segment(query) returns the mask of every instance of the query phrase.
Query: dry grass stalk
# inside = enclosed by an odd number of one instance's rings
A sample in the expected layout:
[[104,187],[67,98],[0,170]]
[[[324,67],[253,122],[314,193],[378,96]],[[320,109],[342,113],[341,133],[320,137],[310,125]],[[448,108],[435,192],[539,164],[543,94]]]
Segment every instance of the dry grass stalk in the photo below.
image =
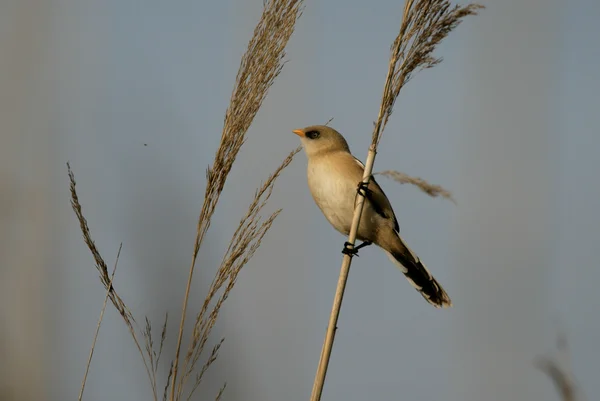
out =
[[537,368],[548,375],[555,385],[563,401],[575,401],[575,389],[569,376],[559,365],[555,360],[543,357],[538,359],[537,359],[535,364]]
[[[280,211],[276,211],[263,220],[260,214],[271,194],[275,180],[301,148],[292,151],[279,167],[257,191],[248,211],[233,236],[232,240],[194,325],[192,340],[185,359],[184,372],[177,382],[179,357],[191,282],[198,253],[231,168],[245,140],[245,135],[275,79],[280,73],[284,65],[285,48],[294,30],[295,24],[302,12],[303,0],[268,0],[263,3],[263,13],[241,62],[229,106],[226,112],[221,141],[212,167],[207,170],[207,181],[204,202],[199,216],[192,260],[185,292],[175,357],[171,364],[163,394],[163,400],[167,401],[167,395],[170,387],[170,400],[181,399],[186,381],[192,374],[204,348],[222,305],[232,289],[240,271],[258,249],[264,236]],[[94,258],[103,284],[107,290],[107,295],[125,322],[142,357],[146,371],[152,386],[154,401],[158,400],[156,375],[166,335],[166,318],[162,329],[159,350],[155,352],[151,323],[147,318],[144,330],[140,329],[128,308],[115,290],[105,262],[93,241],[77,195],[74,175],[67,163],[71,185],[71,203],[79,221],[84,239]],[[211,354],[196,376],[188,400],[198,387],[205,372],[217,358],[222,340],[213,349]],[[220,399],[225,389],[224,385],[216,397]],[[138,333],[142,335],[144,342],[144,353]]]
[[457,203],[452,196],[451,192],[438,185],[430,184],[425,180],[421,178],[417,177],[412,177],[404,173],[398,171],[392,170],[381,171],[372,175],[382,175],[395,181],[401,184],[411,184],[416,186],[431,197],[436,197],[440,196],[453,202],[453,203]]
[[[563,401],[574,401],[578,398],[576,394],[576,387],[573,378],[569,373],[568,369],[562,367],[555,358],[545,357],[539,357],[534,361],[534,365],[541,371],[545,373],[553,382]],[[563,356],[568,357],[567,341],[561,334],[558,339],[558,350]]]
[[[263,238],[272,225],[280,210],[273,212],[264,220],[260,214],[266,205],[272,193],[276,179],[291,162],[293,158],[302,148],[298,147],[290,153],[255,193],[253,200],[233,235],[228,248],[212,283],[202,308],[196,319],[193,331],[192,340],[185,359],[184,371],[178,383],[177,399],[181,399],[185,383],[193,374],[223,304],[233,288],[241,270],[260,246]],[[81,400],[96,341],[107,300],[110,298],[126,324],[142,358],[152,387],[154,400],[158,400],[157,391],[158,382],[156,376],[166,337],[168,315],[166,315],[161,331],[159,347],[155,351],[151,321],[146,317],[144,330],[140,330],[133,316],[122,300],[117,294],[112,281],[117,265],[116,261],[111,276],[104,281],[104,272],[108,273],[105,262],[94,243],[77,194],[74,174],[68,165],[71,184],[72,204],[80,223],[84,239],[95,259],[107,292],[105,303],[98,324],[80,393]],[[196,376],[187,398],[189,401],[200,384],[205,373],[217,358],[223,339],[214,346],[210,355]],[[168,389],[173,385],[171,379],[175,368],[172,361],[163,394],[163,401],[167,399]],[[138,332],[142,334],[145,352],[143,352]],[[220,398],[225,388],[224,386],[217,397]],[[121,249],[120,247],[117,262]]]
[[121,243],[118,250],[116,258],[111,275],[108,288],[106,291],[106,294],[98,321],[95,333],[93,339],[92,344],[85,371],[81,386],[79,395],[78,400],[81,401],[82,399],[89,370],[93,356],[102,321],[103,321],[104,314],[112,286],[122,247],[122,243]]
[[168,312],[165,316],[165,319],[162,326],[158,352],[154,349],[154,342],[152,332],[152,328],[150,320],[146,317],[145,320],[146,325],[142,333],[144,339],[146,354],[148,357],[151,368],[151,385],[155,394],[157,390],[158,384],[156,376],[158,370],[160,358],[161,357],[164,344],[166,337],[166,332],[168,320]]
[[203,366],[200,372],[196,374],[196,379],[191,390],[188,394],[187,401],[189,401],[194,393],[201,383],[203,377],[206,372],[212,364],[217,359],[220,348],[224,341],[223,337],[213,348],[211,353],[206,361]]
[[[394,104],[404,84],[409,81],[415,71],[433,67],[442,60],[432,57],[434,49],[466,16],[475,14],[482,6],[475,4],[451,7],[450,1],[444,0],[406,0],[400,31],[393,44],[378,117],[374,125],[371,144],[365,164],[363,179],[364,184],[369,183],[379,142],[383,131],[392,113]],[[345,254],[343,259],[331,313],[311,396],[311,401],[320,401],[336,330],[340,310],[351,263],[351,256]],[[360,195],[356,203],[353,219],[347,242],[354,245],[365,199]]]
[[[274,81],[281,71],[284,64],[285,48],[294,30],[295,24],[302,11],[302,0],[265,0],[263,12],[241,61],[229,106],[226,112],[220,146],[216,153],[213,166],[208,168],[204,202],[198,219],[197,232],[182,309],[173,369],[170,400],[175,401],[175,395],[179,363],[179,357],[191,284],[197,256],[204,237],[210,225],[211,219],[225,184],[228,175],[245,139],[246,133]],[[177,394],[181,394],[182,388],[180,386]]]
[[226,382],[220,389],[215,399],[215,401],[219,401],[221,398],[224,392],[226,387]]
[[[182,375],[177,388],[177,399],[181,399],[186,381],[192,376],[195,367],[199,361],[222,306],[235,284],[241,270],[254,254],[260,245],[263,238],[280,212],[279,209],[264,220],[260,214],[270,197],[276,180],[283,170],[290,164],[294,157],[302,148],[298,147],[287,156],[281,164],[256,192],[246,214],[241,220],[239,225],[234,233],[200,311],[197,315],[192,334],[192,339],[183,364]],[[194,383],[188,397],[188,401],[200,383],[204,373],[215,359],[221,343],[213,348],[213,352],[195,378]]]
[[[69,163],[67,163],[68,173],[70,181],[71,203],[73,209],[79,222],[84,241],[92,254],[96,263],[96,267],[100,275],[101,281],[107,291],[108,297],[123,319],[142,358],[146,372],[152,387],[154,401],[158,401],[156,382],[156,367],[158,363],[158,358],[153,359],[152,348],[152,340],[150,336],[149,323],[147,319],[147,331],[141,331],[138,325],[132,314],[122,299],[117,293],[108,270],[107,265],[93,241],[87,221],[83,214],[82,209],[76,189],[76,180]],[[144,338],[146,354],[142,348],[139,337],[140,334]],[[161,350],[164,340],[164,334],[161,340]],[[166,329],[166,321],[163,327],[163,334]]]
[[167,401],[167,397],[169,388],[171,383],[171,379],[173,371],[173,361],[171,361],[170,368],[167,377],[166,382],[163,393],[163,401]]
[[134,321],[133,317],[123,301],[116,292],[111,282],[111,278],[108,271],[107,265],[105,262],[91,237],[90,230],[87,221],[83,215],[82,210],[76,190],[76,183],[75,178],[69,163],[67,163],[68,173],[70,181],[71,203],[73,209],[78,219],[84,240],[96,262],[96,267],[100,274],[101,282],[108,291],[112,303],[128,325],[131,326]]

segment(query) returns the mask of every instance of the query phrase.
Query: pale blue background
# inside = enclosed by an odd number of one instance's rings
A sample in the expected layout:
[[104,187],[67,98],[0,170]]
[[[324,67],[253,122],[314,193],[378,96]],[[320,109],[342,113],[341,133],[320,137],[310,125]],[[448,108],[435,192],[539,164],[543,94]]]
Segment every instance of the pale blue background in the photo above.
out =
[[[456,305],[452,310],[436,311],[421,299],[382,252],[366,248],[353,263],[323,400],[547,401],[559,399],[550,381],[533,367],[533,358],[553,351],[558,334],[567,335],[573,374],[590,399],[600,392],[597,362],[600,357],[597,284],[600,280],[596,252],[600,238],[598,137],[600,4],[596,1],[488,1],[480,16],[468,18],[436,51],[446,60],[438,67],[418,74],[403,91],[380,147],[375,170],[397,169],[452,189],[458,204],[429,198],[416,189],[379,179],[395,207],[404,237],[446,287]],[[14,118],[21,131],[4,130],[3,175],[32,187],[33,198],[43,196],[46,219],[30,222],[45,225],[40,241],[46,256],[36,263],[44,308],[35,333],[43,345],[39,364],[44,400],[75,399],[104,294],[70,206],[65,161],[72,162],[84,210],[101,253],[111,262],[123,241],[116,286],[138,319],[147,314],[158,328],[166,310],[171,316],[165,356],[173,355],[180,308],[205,181],[205,171],[217,147],[239,60],[261,11],[262,1],[4,0],[0,4],[0,33],[3,37],[1,78],[16,94],[2,94],[6,105],[17,99],[23,112]],[[196,399],[211,399],[227,380],[226,400],[305,400],[309,397],[339,269],[343,237],[330,228],[313,203],[305,183],[305,156],[300,153],[278,182],[269,209],[284,209],[254,259],[245,267],[213,333],[213,341],[226,337],[220,357],[207,377]],[[398,29],[403,5],[402,1],[309,0],[288,48],[288,62],[261,109],[230,177],[201,252],[190,309],[196,312],[232,233],[258,185],[299,142],[290,129],[332,120],[331,124],[346,136],[356,157],[365,158],[387,68],[388,50]],[[141,361],[119,317],[111,308],[105,318],[86,390],[87,400],[148,400],[151,396]],[[10,216],[30,216],[19,194]],[[19,265],[2,258],[5,275]],[[2,241],[22,242],[7,228]],[[9,62],[24,59],[25,71]],[[23,39],[28,47],[10,47]]]

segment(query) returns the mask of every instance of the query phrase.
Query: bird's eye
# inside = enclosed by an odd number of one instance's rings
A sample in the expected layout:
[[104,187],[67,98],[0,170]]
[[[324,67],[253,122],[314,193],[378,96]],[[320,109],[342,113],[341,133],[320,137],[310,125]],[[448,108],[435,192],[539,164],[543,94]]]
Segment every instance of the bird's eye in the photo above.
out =
[[310,131],[306,133],[305,136],[310,139],[315,139],[319,137],[320,135],[321,134],[317,131]]

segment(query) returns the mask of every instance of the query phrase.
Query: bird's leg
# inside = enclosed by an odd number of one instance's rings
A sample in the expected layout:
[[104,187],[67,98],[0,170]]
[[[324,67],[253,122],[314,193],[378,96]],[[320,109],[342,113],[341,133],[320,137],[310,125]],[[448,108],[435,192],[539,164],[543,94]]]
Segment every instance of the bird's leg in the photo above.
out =
[[355,247],[349,242],[345,242],[344,245],[344,249],[343,247],[342,253],[347,255],[351,257],[357,255],[355,256],[359,256],[358,254],[358,250],[364,247],[371,245],[373,243],[370,241],[363,241],[361,244]]
[[[359,245],[355,247],[350,242],[345,242],[344,247],[342,253],[351,257],[355,255],[358,256],[358,250],[362,248],[372,244],[372,241],[364,241]],[[370,199],[372,192],[368,187],[368,183],[361,181],[357,187],[357,191],[359,195],[365,198]]]
[[357,251],[362,248],[368,246],[372,244],[372,241],[363,241],[361,244],[355,247],[354,246],[354,251]]
[[[351,257],[355,255],[358,256],[358,250],[367,246],[371,245],[373,243],[370,241],[363,241],[359,246],[355,246],[348,242],[344,242],[344,249],[342,249],[342,253]],[[362,181],[358,183],[358,187],[355,189],[357,193],[364,198],[370,199],[373,192],[369,188],[369,184]]]

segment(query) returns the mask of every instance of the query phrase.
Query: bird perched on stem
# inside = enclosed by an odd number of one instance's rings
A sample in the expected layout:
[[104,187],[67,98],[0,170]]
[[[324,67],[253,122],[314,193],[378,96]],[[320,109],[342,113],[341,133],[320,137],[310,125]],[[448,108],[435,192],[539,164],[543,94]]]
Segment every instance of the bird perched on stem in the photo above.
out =
[[444,308],[453,306],[449,296],[428,270],[415,253],[411,251],[399,234],[399,225],[389,200],[372,176],[367,187],[362,184],[364,165],[350,153],[349,147],[343,136],[333,128],[321,125],[316,125],[292,131],[299,136],[308,159],[307,175],[309,189],[317,205],[333,227],[344,235],[348,235],[352,224],[357,191],[366,198],[356,238],[364,242],[355,248],[345,247],[343,252],[353,256],[360,248],[374,243],[384,250],[392,261],[398,266],[408,280],[430,304],[438,308]]

